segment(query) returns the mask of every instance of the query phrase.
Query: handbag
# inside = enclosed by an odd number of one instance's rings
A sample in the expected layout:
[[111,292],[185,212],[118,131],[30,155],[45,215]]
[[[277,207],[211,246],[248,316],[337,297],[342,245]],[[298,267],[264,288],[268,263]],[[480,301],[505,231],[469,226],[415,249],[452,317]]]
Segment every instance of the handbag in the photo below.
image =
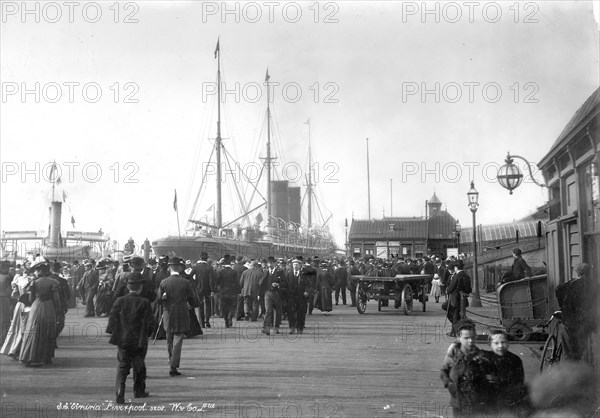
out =
[[442,309],[446,311],[447,311],[448,307],[448,301],[444,301],[441,306]]

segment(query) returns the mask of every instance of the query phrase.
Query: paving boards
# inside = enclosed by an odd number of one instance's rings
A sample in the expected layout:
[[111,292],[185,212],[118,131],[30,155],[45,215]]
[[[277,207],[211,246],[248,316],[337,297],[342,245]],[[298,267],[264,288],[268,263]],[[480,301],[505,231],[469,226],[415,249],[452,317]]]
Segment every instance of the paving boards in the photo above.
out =
[[[452,339],[446,335],[449,329],[439,303],[428,304],[426,313],[416,309],[409,317],[390,306],[378,313],[376,302],[370,301],[365,315],[359,315],[355,308],[335,305],[333,312],[323,316],[318,310],[308,317],[304,334],[267,336],[261,333],[261,322],[234,322],[234,328],[225,329],[223,318],[213,317],[213,326],[202,336],[184,340],[181,367],[182,376],[170,378],[165,340],[159,340],[149,348],[146,363],[148,371],[147,386],[151,397],[144,399],[133,399],[131,376],[127,380],[126,405],[114,405],[114,385],[116,374],[116,348],[108,343],[108,335],[104,333],[108,318],[83,318],[84,308],[79,306],[68,313],[65,327],[52,365],[40,368],[26,368],[7,356],[0,356],[2,402],[0,416],[73,417],[122,416],[293,417],[363,417],[410,416],[421,417],[450,416],[449,395],[440,382],[439,371],[445,352]],[[536,375],[538,360],[528,346],[513,344],[510,349],[523,359],[527,381]]]

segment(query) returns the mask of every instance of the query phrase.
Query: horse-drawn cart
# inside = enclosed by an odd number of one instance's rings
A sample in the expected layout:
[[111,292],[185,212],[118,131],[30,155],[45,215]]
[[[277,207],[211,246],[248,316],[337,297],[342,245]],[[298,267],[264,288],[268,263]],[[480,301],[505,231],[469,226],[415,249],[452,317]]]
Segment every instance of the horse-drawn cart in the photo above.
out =
[[352,276],[350,280],[355,280],[357,284],[356,289],[356,299],[357,309],[360,314],[365,314],[367,303],[370,299],[378,301],[378,311],[381,311],[381,307],[385,305],[384,301],[395,300],[395,308],[401,308],[406,315],[410,314],[413,309],[413,301],[416,300],[422,303],[422,309],[424,313],[426,309],[426,302],[428,298],[428,286],[432,279],[432,275],[397,275],[394,277],[374,277],[373,276]]

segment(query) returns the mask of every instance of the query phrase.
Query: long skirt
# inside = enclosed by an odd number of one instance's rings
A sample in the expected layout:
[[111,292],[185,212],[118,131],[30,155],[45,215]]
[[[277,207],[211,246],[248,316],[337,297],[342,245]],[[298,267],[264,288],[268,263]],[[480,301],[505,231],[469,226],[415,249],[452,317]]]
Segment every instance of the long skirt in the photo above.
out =
[[20,352],[23,336],[28,314],[25,310],[25,305],[21,302],[17,302],[15,307],[11,324],[6,338],[0,350],[0,354],[16,357],[18,357]]
[[330,288],[322,288],[317,291],[317,295],[315,303],[315,307],[323,312],[328,312],[332,311],[332,292]]
[[185,332],[185,336],[188,338],[194,337],[198,335],[202,335],[203,333],[194,308],[189,309],[190,324],[190,328],[189,330]]
[[[14,306],[13,303],[13,299],[9,296],[0,296],[0,320],[1,332],[0,343],[4,341],[4,340],[7,335],[9,326],[13,313]],[[2,279],[4,279],[4,275],[2,275]]]
[[95,310],[96,316],[101,316],[109,314],[113,303],[113,299],[111,290],[106,288],[100,289],[99,290],[96,297],[95,306]]
[[42,301],[37,298],[32,305],[24,331],[22,347],[19,360],[24,363],[33,365],[48,364],[54,356],[55,345],[56,341],[56,321],[54,305],[51,300]]

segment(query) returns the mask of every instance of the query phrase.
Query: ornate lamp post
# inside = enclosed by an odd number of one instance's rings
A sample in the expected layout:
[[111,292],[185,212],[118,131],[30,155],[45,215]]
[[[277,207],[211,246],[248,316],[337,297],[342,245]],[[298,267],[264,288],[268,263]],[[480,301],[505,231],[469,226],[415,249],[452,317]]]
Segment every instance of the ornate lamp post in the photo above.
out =
[[512,195],[512,191],[518,187],[523,182],[523,175],[518,166],[512,162],[516,158],[523,160],[526,164],[532,181],[537,185],[541,187],[547,187],[543,184],[537,182],[533,176],[530,163],[523,157],[516,155],[511,155],[508,153],[503,166],[498,170],[497,179],[501,186],[507,189]]
[[472,180],[470,189],[467,194],[468,198],[468,205],[472,213],[473,225],[473,265],[474,287],[474,297],[471,306],[476,307],[481,307],[480,293],[478,275],[477,252],[476,220],[476,212],[479,205],[478,201],[479,193],[475,188]]

